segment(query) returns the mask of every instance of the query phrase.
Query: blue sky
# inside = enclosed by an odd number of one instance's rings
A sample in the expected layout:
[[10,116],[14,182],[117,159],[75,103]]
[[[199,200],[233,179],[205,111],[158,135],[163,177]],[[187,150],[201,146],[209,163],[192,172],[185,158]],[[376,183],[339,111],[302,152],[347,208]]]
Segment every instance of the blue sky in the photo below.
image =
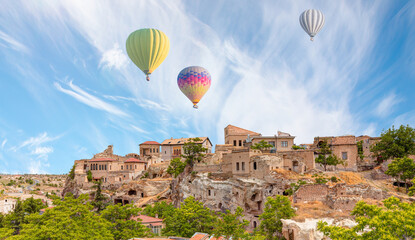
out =
[[[67,173],[75,159],[89,158],[112,143],[116,153],[122,155],[138,151],[138,144],[148,140],[160,141],[172,137],[208,136],[214,144],[223,144],[223,127],[232,124],[270,135],[279,130],[295,134],[297,144],[311,142],[315,136],[355,134],[377,136],[392,125],[409,124],[415,127],[415,103],[413,93],[415,89],[415,1],[245,1],[241,0],[183,1],[174,0],[156,1],[11,1],[5,1],[0,9],[0,173]],[[169,36],[171,47],[168,57],[146,82],[144,74],[128,59],[125,48],[125,41],[131,31],[149,27],[160,29]],[[177,86],[177,76],[182,68],[197,64],[208,69],[212,77],[212,85],[195,111]],[[300,26],[298,18],[302,11],[311,8],[320,9],[326,17],[325,25],[312,43]]]

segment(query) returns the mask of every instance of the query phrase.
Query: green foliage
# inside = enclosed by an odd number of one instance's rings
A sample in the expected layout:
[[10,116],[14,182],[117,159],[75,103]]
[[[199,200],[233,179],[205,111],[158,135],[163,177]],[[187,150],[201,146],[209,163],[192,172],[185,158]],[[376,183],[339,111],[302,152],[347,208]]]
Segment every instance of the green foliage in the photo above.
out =
[[11,179],[9,182],[10,183],[5,184],[8,186],[12,186],[16,184],[16,181]]
[[35,182],[33,180],[29,178],[30,179],[26,179],[25,182],[31,185]]
[[107,201],[107,197],[105,197],[102,193],[102,181],[96,181],[94,187],[96,189],[94,197],[94,201],[92,203],[96,210],[98,212],[102,211],[108,205],[106,199]]
[[293,150],[305,149],[305,147],[294,145],[292,147]]
[[184,154],[181,156],[185,159],[185,163],[191,167],[193,167],[194,163],[196,162],[200,162],[203,158],[205,156],[204,151],[205,153],[208,149],[202,146],[199,142],[203,141],[199,138],[190,138],[185,144],[184,142],[183,150]]
[[273,198],[268,196],[264,211],[259,217],[261,221],[259,228],[262,235],[265,235],[267,240],[280,239],[279,237],[282,230],[282,224],[281,219],[288,219],[295,216],[295,210],[291,207],[291,203],[287,196],[283,196],[277,195]]
[[375,145],[371,147],[371,150],[377,158],[381,161],[386,160],[390,158],[402,158],[415,153],[415,130],[408,125],[406,126],[402,125],[397,129],[393,127],[381,133],[381,140]]
[[48,209],[41,215],[37,214],[32,214],[25,217],[26,222],[23,226],[19,234],[9,239],[43,239],[105,239],[112,240],[113,236],[110,231],[111,225],[109,222],[92,212],[91,211],[93,207],[88,201],[88,195],[82,195],[77,199],[70,197],[68,197],[63,200],[58,199],[54,201],[55,208]]
[[339,179],[334,176],[333,175],[330,179],[331,182],[335,183],[339,181]]
[[269,144],[264,140],[259,141],[261,142],[255,144],[251,146],[251,149],[256,149],[262,151],[267,149],[270,148],[274,147],[273,145]]
[[316,157],[315,162],[323,165],[324,167],[325,172],[326,170],[327,165],[337,166],[339,164],[343,164],[344,162],[339,158],[336,155],[332,154],[332,152],[329,145],[328,146],[327,141],[324,141],[320,144],[319,149],[319,154],[317,158]]
[[293,195],[302,185],[307,184],[307,182],[303,180],[298,180],[297,183],[292,183],[290,184],[291,188],[287,189],[286,192],[289,195]]
[[412,185],[413,183],[412,188],[411,186],[408,190],[408,195],[410,196],[414,196],[415,192],[415,177],[412,181]]
[[[25,218],[26,215],[34,214],[38,214],[40,209],[47,207],[47,205],[43,203],[41,199],[35,199],[32,197],[22,201],[18,200],[13,211],[13,212],[10,213],[4,216],[4,219],[2,225],[4,228],[11,229],[13,233],[17,234],[20,230],[22,227],[22,223],[26,223]],[[5,232],[10,232],[9,230],[5,230]]]
[[111,231],[115,239],[130,239],[134,237],[147,237],[152,235],[149,229],[140,223],[141,220],[137,221],[130,219],[134,216],[138,215],[140,209],[130,204],[122,206],[118,204],[116,205],[109,205],[106,209],[101,212],[101,217],[111,223],[110,231]]
[[145,171],[141,177],[141,179],[148,178],[149,176],[149,172],[146,171],[146,173]]
[[88,182],[90,182],[94,179],[93,178],[91,170],[88,170],[87,173],[87,178]]
[[173,213],[175,209],[173,205],[171,204],[166,203],[165,201],[160,201],[162,202],[156,202],[152,205],[148,205],[142,212],[143,215],[151,216],[152,217],[156,217],[164,219],[165,218]]
[[165,229],[163,229],[163,235],[169,236],[173,236],[190,237],[196,232],[201,232],[210,234],[212,233],[217,221],[217,216],[208,208],[204,207],[202,202],[194,200],[194,197],[187,197],[184,201],[180,207],[176,209],[173,213],[165,218],[164,222],[166,225]]
[[243,210],[242,208],[238,206],[234,214],[230,213],[229,209],[227,210],[225,215],[225,213],[219,213],[220,217],[217,223],[216,227],[213,232],[215,236],[224,236],[226,240],[227,239],[239,239],[243,237],[245,232],[246,227],[249,225],[249,221],[241,219],[244,215],[243,214]]
[[415,177],[415,161],[407,157],[404,157],[400,158],[395,158],[388,166],[388,170],[384,173],[393,177],[398,178],[404,182],[405,182],[407,192],[408,190],[407,180],[412,179]]
[[69,173],[68,177],[73,180],[75,177],[75,172],[76,162],[71,169]]
[[315,178],[316,184],[324,184],[328,182],[328,180],[326,178],[322,177],[317,177]]
[[364,158],[363,149],[363,140],[359,141],[355,144],[357,144],[357,149],[358,155],[361,161],[362,159],[362,162]]
[[411,239],[415,239],[415,203],[403,203],[397,198],[393,196],[383,201],[385,206],[383,207],[368,204],[362,201],[358,202],[351,214],[355,217],[355,220],[358,224],[350,229],[336,226],[331,226],[324,222],[318,222],[318,230],[322,232],[327,236],[334,240],[340,240],[349,239],[358,240],[362,239],[366,240],[390,240]]
[[183,172],[187,164],[184,162],[182,162],[180,158],[175,158],[171,160],[169,165],[167,169],[167,173],[168,173],[176,178],[179,175]]

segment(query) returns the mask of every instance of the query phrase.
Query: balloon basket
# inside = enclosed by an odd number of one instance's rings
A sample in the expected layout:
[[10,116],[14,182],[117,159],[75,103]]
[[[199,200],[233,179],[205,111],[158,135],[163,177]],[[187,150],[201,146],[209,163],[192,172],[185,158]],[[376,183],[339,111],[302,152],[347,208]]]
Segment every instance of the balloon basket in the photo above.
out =
[[196,104],[194,105],[193,106],[194,109],[198,109],[198,107]]

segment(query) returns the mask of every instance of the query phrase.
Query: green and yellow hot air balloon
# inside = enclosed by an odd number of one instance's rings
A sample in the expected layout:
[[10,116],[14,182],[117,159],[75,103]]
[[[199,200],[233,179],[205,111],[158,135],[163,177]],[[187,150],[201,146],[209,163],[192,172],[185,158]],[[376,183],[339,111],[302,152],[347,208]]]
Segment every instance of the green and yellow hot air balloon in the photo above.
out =
[[170,46],[169,38],[161,31],[156,29],[149,28],[147,29],[140,29],[131,33],[128,38],[126,42],[126,48],[128,55],[135,65],[143,71],[146,75],[147,82],[149,80],[149,76],[164,60],[168,54]]

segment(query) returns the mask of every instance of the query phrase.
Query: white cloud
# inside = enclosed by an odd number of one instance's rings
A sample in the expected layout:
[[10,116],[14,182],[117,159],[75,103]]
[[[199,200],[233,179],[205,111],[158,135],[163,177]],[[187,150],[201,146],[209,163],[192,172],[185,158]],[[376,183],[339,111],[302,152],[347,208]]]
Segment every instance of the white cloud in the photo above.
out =
[[140,133],[148,134],[150,132],[147,132],[147,131],[132,124],[130,124],[131,128],[136,131]]
[[0,32],[0,45],[7,47],[8,47],[17,51],[26,53],[29,52],[28,48],[23,44],[18,41],[9,35],[1,31]]
[[[328,1],[317,5],[326,16],[326,24],[313,43],[299,25],[298,16],[306,8],[313,7],[311,2],[305,1],[247,3],[243,5],[237,5],[224,15],[224,10],[231,4],[226,1],[211,4],[202,2],[192,3],[192,6],[210,13],[209,17],[189,14],[188,2],[167,0],[163,1],[142,1],[122,2],[115,5],[111,2],[90,1],[51,2],[41,10],[78,32],[99,52],[100,66],[118,69],[118,85],[129,93],[141,108],[153,108],[156,112],[154,118],[166,120],[153,123],[166,132],[169,126],[175,126],[177,132],[192,129],[198,135],[208,135],[216,132],[218,143],[223,142],[223,128],[228,124],[239,125],[265,134],[274,133],[278,129],[295,134],[297,142],[310,142],[315,135],[326,135],[359,134],[365,127],[349,110],[359,75],[370,67],[368,56],[379,33],[378,22],[372,20],[382,18],[381,3],[375,2]],[[120,64],[126,56],[122,50],[129,33],[139,28],[149,26],[160,29],[168,35],[172,46],[166,59],[153,74],[150,83],[146,82],[142,73],[128,58],[122,68]],[[192,109],[191,104],[177,87],[176,78],[179,71],[188,65],[201,65],[208,69],[212,76],[212,86],[199,104],[199,110]],[[68,90],[55,83],[57,89],[92,107],[120,116],[127,115],[123,111],[80,89],[70,82]],[[38,16],[39,9],[34,7],[31,13]],[[163,114],[167,107],[170,114]]]
[[37,147],[30,153],[36,155],[41,155],[48,154],[53,152],[53,148],[51,147]]
[[55,82],[54,85],[56,88],[58,90],[73,97],[77,100],[89,106],[97,109],[102,110],[111,114],[114,114],[118,116],[124,116],[122,117],[129,116],[129,115],[115,106],[108,103],[107,103],[99,98],[88,93],[77,86],[70,81],[67,85],[73,90],[63,88],[59,83]]
[[397,94],[394,93],[392,93],[390,94],[381,100],[381,101],[376,108],[374,113],[378,116],[381,117],[386,117],[392,113],[395,106],[396,105],[402,101],[402,99],[395,95]]
[[5,139],[2,141],[1,148],[2,149],[4,149],[5,144],[7,143],[7,139]]
[[126,55],[120,48],[118,43],[115,43],[113,48],[104,52],[100,61],[99,66],[105,68],[110,68],[108,69],[114,68],[119,69],[126,65],[128,59]]
[[17,147],[11,148],[15,151],[24,147],[38,147],[42,144],[49,142],[54,141],[60,138],[60,136],[54,137],[52,137],[48,136],[47,132],[45,132],[35,137],[31,137],[25,141],[16,148]]

